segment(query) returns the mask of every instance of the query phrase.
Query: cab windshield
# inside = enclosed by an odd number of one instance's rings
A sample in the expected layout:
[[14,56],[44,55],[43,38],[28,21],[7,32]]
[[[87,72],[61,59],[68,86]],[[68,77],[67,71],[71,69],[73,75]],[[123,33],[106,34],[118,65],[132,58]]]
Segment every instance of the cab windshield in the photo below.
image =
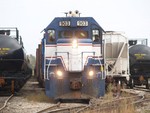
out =
[[88,38],[88,32],[86,31],[81,30],[71,31],[67,30],[69,31],[65,30],[67,31],[60,31],[59,34],[59,38],[69,38],[67,39],[72,38],[77,38],[81,39]]

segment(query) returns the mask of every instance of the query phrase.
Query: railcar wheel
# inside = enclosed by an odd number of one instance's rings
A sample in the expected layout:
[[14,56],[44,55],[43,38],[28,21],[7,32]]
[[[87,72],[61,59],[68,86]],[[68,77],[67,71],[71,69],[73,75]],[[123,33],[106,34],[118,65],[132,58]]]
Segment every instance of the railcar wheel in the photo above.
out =
[[121,87],[122,85],[122,89],[126,89],[127,88],[127,84],[126,81],[122,81],[121,85],[122,83]]
[[129,86],[132,90],[134,86],[134,82],[132,78],[130,78],[129,82]]
[[16,82],[15,80],[15,91],[17,92],[21,89],[25,82],[26,81],[21,80],[17,80]]
[[150,89],[150,78],[148,78],[147,81],[146,85],[146,89]]

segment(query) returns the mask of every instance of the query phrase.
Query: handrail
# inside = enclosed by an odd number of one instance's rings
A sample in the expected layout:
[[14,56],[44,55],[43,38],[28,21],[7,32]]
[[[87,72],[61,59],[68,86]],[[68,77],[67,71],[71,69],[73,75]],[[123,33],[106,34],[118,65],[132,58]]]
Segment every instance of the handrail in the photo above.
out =
[[47,72],[45,77],[47,78],[43,78],[49,80],[48,76],[48,72],[51,62],[52,57],[51,56],[47,69],[46,73]]

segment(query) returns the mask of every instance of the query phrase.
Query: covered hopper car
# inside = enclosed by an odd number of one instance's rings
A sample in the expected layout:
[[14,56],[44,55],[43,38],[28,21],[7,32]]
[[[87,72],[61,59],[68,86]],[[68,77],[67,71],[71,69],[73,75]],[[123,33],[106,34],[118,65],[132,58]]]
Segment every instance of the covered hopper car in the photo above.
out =
[[104,45],[104,56],[105,64],[106,78],[106,82],[107,86],[111,83],[115,84],[116,85],[127,86],[129,82],[129,77],[130,73],[129,68],[129,55],[128,38],[124,36],[122,32],[110,31],[106,31],[106,32],[103,36],[105,42]]

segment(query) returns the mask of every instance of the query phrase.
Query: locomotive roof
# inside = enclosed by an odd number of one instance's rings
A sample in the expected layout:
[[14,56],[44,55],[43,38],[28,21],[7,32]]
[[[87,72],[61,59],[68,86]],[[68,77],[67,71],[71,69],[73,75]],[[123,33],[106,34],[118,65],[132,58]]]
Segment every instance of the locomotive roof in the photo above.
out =
[[103,31],[104,32],[105,32],[101,26],[97,23],[93,17],[58,17],[54,18],[52,22],[43,30],[46,31],[49,29],[58,29],[63,27],[61,26],[59,26],[59,22],[64,21],[70,21],[70,26],[67,27],[76,27],[78,26],[74,23],[77,23],[77,21],[87,21],[88,22],[88,26],[85,27],[87,27],[93,25],[92,27],[95,28],[97,28]]

